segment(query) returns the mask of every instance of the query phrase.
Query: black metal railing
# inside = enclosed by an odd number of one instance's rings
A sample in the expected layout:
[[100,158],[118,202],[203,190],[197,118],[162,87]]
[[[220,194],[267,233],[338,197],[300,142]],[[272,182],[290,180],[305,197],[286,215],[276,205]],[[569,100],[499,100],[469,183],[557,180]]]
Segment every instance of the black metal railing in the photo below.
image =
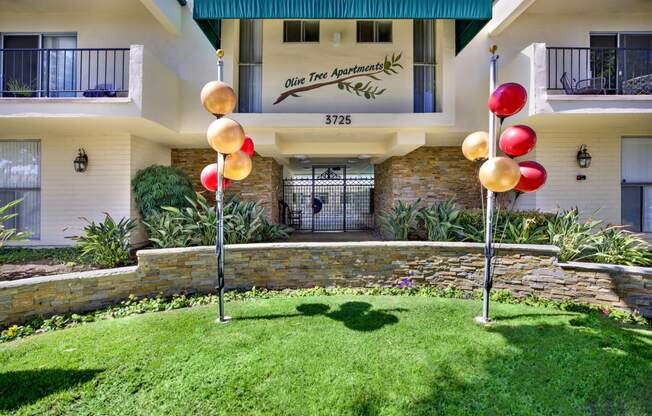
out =
[[634,48],[576,47],[547,47],[547,89],[554,91],[563,91],[567,94],[624,94],[629,95],[652,94],[652,49]]
[[129,48],[101,48],[97,49],[82,48],[78,49],[0,49],[0,94],[4,97],[106,97],[127,96],[129,87]]

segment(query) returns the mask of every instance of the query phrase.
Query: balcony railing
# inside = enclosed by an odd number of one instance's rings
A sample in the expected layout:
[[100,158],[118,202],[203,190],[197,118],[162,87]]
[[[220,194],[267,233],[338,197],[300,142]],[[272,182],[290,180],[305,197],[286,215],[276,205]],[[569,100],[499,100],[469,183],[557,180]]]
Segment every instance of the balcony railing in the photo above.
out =
[[622,94],[629,95],[652,94],[652,49],[628,48],[578,47],[547,47],[547,89],[551,91],[562,91],[567,94]]
[[0,49],[0,96],[5,97],[106,97],[127,96],[129,87],[129,48],[97,49]]

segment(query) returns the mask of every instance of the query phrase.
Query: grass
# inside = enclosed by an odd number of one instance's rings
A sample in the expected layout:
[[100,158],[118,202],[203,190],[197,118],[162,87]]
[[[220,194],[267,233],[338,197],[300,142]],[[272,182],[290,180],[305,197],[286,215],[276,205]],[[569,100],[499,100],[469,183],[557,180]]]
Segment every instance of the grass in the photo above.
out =
[[0,345],[0,413],[25,414],[124,415],[247,414],[310,415],[314,414],[379,415],[487,414],[652,415],[652,332],[619,327],[599,316],[518,305],[493,304],[494,324],[482,328],[471,321],[481,308],[478,301],[398,296],[315,296],[236,301],[227,303],[227,311],[237,319],[226,325],[214,324],[215,306],[205,306],[96,322]]
[[73,247],[49,248],[33,249],[35,248],[19,248],[15,247],[9,248],[5,247],[0,249],[0,264],[23,264],[36,261],[48,260],[54,263],[66,264],[68,263],[87,264],[88,260],[84,259],[81,255],[80,249]]

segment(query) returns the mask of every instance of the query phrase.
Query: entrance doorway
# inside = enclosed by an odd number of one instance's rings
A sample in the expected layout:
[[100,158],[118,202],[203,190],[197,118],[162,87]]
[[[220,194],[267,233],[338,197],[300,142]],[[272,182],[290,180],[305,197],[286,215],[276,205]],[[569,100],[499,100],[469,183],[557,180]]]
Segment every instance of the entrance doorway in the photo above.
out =
[[283,188],[283,201],[281,201],[281,221],[300,231],[322,232],[327,231],[353,231],[368,230],[373,228],[373,216],[374,176],[367,174],[347,174],[347,165],[313,165],[309,175],[295,175],[284,179]]

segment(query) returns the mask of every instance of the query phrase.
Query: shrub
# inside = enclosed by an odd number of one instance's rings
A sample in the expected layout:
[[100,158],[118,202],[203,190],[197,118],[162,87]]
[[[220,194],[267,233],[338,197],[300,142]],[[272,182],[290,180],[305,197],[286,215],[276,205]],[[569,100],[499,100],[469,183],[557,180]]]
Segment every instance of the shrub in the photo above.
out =
[[135,230],[137,223],[135,220],[123,218],[117,222],[106,212],[104,222],[96,223],[85,218],[81,218],[88,223],[83,229],[83,236],[68,237],[77,241],[82,251],[82,256],[88,256],[92,263],[101,267],[110,268],[128,264],[130,260],[129,254],[131,233]]
[[390,234],[394,240],[407,240],[410,232],[417,223],[417,220],[419,211],[418,206],[420,202],[420,199],[411,204],[407,204],[400,201],[390,210],[382,212],[379,217],[382,225],[386,232]]
[[577,208],[575,208],[565,211],[561,211],[554,216],[552,220],[547,223],[546,232],[548,236],[547,242],[560,248],[559,258],[561,261],[584,260],[589,257],[594,248],[596,242],[595,237],[597,227],[601,224],[601,221],[590,219],[584,222],[581,218],[581,214]]
[[595,236],[595,242],[591,248],[590,259],[595,262],[633,266],[647,266],[652,265],[652,253],[649,248],[648,243],[636,235],[619,227],[610,227],[603,230]]
[[460,240],[463,229],[460,223],[460,215],[462,211],[457,206],[453,200],[441,202],[434,202],[431,206],[421,209],[418,213],[418,220],[426,231],[426,236],[429,241],[456,241]]
[[[164,212],[153,217],[144,223],[150,235],[150,240],[158,247],[173,247],[214,245],[216,235],[216,216],[214,207],[210,205],[204,196],[198,194],[195,199],[189,199],[189,206],[181,209],[174,207],[163,207]],[[266,219],[262,209],[254,202],[244,202],[235,197],[231,197],[225,202],[223,210],[224,226],[224,240],[226,244],[233,244],[272,241],[287,239],[292,229],[284,225],[270,224]]]
[[166,166],[153,165],[138,171],[132,182],[132,186],[136,202],[143,218],[147,219],[151,215],[161,211],[161,207],[168,206],[179,208],[183,208],[189,206],[189,200],[194,199],[195,193],[193,189],[191,180],[184,172],[177,168]]
[[5,228],[4,223],[16,217],[18,215],[14,213],[9,213],[14,207],[22,202],[22,199],[18,199],[0,207],[0,249],[4,246],[6,242],[11,241],[16,241],[25,239],[30,234],[25,232],[20,232],[15,229],[11,228]]

